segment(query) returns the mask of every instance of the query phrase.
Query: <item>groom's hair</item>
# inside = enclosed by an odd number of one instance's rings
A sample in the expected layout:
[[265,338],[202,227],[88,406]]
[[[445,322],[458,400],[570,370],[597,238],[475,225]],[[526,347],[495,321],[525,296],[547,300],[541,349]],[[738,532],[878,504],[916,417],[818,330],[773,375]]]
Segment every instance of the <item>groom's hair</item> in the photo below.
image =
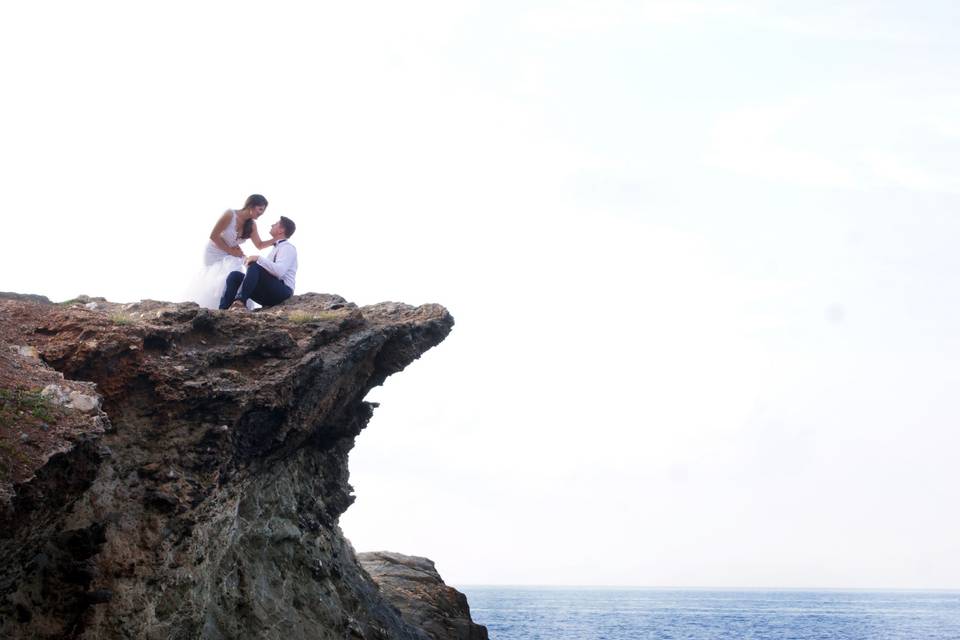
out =
[[294,233],[296,229],[295,223],[290,219],[281,215],[279,221],[284,230],[285,234],[285,238],[290,238]]

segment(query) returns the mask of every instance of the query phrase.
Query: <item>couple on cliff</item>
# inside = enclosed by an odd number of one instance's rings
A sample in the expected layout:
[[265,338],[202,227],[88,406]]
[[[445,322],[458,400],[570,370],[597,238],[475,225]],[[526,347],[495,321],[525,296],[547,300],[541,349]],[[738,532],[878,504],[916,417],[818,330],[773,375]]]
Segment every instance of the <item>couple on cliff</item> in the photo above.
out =
[[[263,195],[254,194],[248,197],[242,210],[229,209],[222,214],[212,230],[204,255],[205,268],[188,297],[204,307],[237,310],[247,310],[249,300],[266,307],[281,303],[293,294],[297,269],[297,250],[288,240],[297,228],[292,220],[282,215],[270,228],[270,239],[262,240],[255,222],[265,212],[268,202]],[[273,247],[267,257],[257,254],[245,255],[239,244],[249,239],[258,250]]]

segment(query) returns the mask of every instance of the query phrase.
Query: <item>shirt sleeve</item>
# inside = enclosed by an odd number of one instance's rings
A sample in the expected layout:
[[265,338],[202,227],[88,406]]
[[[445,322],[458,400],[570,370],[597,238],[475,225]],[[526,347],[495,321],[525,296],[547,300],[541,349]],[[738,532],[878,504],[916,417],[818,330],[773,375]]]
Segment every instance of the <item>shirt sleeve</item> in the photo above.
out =
[[286,273],[296,262],[296,248],[288,244],[283,244],[277,250],[275,262],[262,256],[258,257],[257,263],[272,275],[281,280]]

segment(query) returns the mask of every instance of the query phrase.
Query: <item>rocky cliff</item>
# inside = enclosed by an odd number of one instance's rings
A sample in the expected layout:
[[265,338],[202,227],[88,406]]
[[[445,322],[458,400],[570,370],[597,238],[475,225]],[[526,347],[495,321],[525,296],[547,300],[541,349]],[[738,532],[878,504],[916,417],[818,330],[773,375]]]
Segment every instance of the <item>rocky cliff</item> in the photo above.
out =
[[466,597],[455,589],[444,584],[432,561],[426,558],[388,552],[368,552],[357,555],[362,566],[380,587],[385,596],[400,612],[405,621],[422,629],[433,639],[470,640],[488,640],[487,628],[473,623]]
[[358,563],[353,550],[338,527],[338,518],[352,502],[346,457],[376,406],[363,400],[369,390],[446,338],[454,321],[442,306],[386,303],[360,308],[334,295],[306,294],[275,308],[254,313],[209,311],[193,305],[146,301],[123,305],[88,298],[57,305],[23,297],[0,299],[0,638],[285,638],[425,639],[437,636],[403,618]]

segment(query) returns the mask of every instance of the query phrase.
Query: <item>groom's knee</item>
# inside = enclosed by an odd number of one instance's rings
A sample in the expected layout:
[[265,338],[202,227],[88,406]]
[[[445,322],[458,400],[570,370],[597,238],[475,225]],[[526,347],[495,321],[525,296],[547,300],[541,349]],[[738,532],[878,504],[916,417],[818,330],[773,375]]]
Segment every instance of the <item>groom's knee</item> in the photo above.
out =
[[244,277],[244,273],[239,271],[234,271],[229,273],[227,277],[227,287],[239,287],[242,282]]

